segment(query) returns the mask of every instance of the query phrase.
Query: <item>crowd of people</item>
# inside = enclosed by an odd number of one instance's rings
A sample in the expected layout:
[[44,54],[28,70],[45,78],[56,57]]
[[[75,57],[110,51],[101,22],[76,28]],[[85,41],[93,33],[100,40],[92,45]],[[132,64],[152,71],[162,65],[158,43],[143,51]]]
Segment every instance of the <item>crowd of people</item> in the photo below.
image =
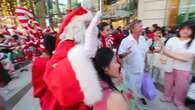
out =
[[195,98],[194,88],[190,82],[192,78],[192,67],[195,56],[195,22],[187,21],[177,28],[161,27],[156,24],[153,25],[144,29],[143,24],[141,20],[135,20],[127,26],[114,29],[109,23],[101,22],[101,12],[97,12],[94,16],[88,9],[81,7],[77,7],[66,15],[56,35],[46,34],[39,38],[29,38],[31,37],[22,38],[15,35],[8,39],[4,36],[0,35],[1,48],[0,53],[0,60],[1,58],[0,68],[3,85],[7,84],[15,76],[14,64],[26,60],[32,61],[32,81],[34,97],[39,98],[42,110],[128,110],[141,110],[140,105],[147,105],[149,101],[154,101],[157,95],[156,89],[153,82],[158,80],[157,77],[162,71],[165,73],[164,78],[164,94],[160,100],[165,103],[174,103],[178,110],[185,110],[185,101],[194,104]]
[[191,21],[187,21],[183,23],[183,24],[171,31],[167,32],[170,29],[164,30],[166,28],[161,28],[156,25],[153,25],[151,30],[150,28],[146,35],[149,34],[149,39],[152,39],[152,44],[150,47],[150,51],[151,55],[150,58],[153,62],[151,63],[152,67],[152,69],[156,71],[157,69],[157,73],[153,73],[156,80],[156,75],[159,75],[162,71],[164,74],[164,94],[162,98],[161,99],[162,102],[174,103],[177,107],[179,110],[183,110],[186,102],[187,105],[189,101],[190,100],[194,100],[194,96],[190,94],[192,94],[193,89],[189,90],[190,84],[193,85],[190,83],[191,77],[193,80],[193,76],[194,72],[192,69],[194,58],[195,46],[194,42],[195,32],[195,23]]
[[[0,35],[0,72],[0,87],[3,88],[7,86],[12,79],[20,77],[19,76],[15,69],[19,69],[20,65],[24,64],[27,62],[32,62],[35,57],[40,56],[42,52],[44,47],[43,44],[43,39],[42,37],[36,38],[34,38],[26,36],[22,36],[15,34],[4,34],[6,33],[2,31]],[[22,69],[21,72],[23,71],[27,71],[26,69]],[[53,33],[49,33],[47,34],[52,34],[53,36]]]
[[[49,43],[51,47],[55,46],[52,50],[45,46],[45,53],[41,56],[35,59],[32,69],[33,78],[34,96],[39,98],[41,107],[44,110],[86,110],[90,109],[97,110],[140,110],[140,105],[147,105],[149,101],[154,101],[157,95],[153,80],[161,71],[165,72],[164,81],[164,94],[160,100],[165,103],[174,103],[178,110],[185,110],[185,100],[189,99],[192,104],[194,99],[186,92],[189,92],[190,81],[192,76],[192,63],[195,56],[195,43],[194,39],[195,35],[195,22],[187,21],[179,27],[175,29],[171,29],[167,27],[161,27],[155,24],[148,28],[143,29],[143,24],[141,20],[134,20],[128,28],[119,27],[115,29],[109,24],[105,22],[100,22],[101,13],[97,12],[94,18],[91,16],[89,11],[81,7],[79,7],[69,13],[64,19],[56,37],[56,43],[52,42],[49,40],[44,40],[45,44]],[[160,72],[154,73],[149,70],[157,69]],[[85,24],[91,20],[91,24]],[[192,91],[195,89],[191,86]]]

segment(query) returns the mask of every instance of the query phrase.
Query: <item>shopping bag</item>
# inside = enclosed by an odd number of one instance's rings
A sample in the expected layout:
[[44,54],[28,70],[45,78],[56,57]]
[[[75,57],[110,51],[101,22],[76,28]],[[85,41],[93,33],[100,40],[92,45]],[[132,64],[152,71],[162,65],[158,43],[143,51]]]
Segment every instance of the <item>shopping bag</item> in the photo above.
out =
[[195,83],[192,83],[189,88],[187,95],[188,98],[194,101],[195,101]]
[[152,101],[156,98],[157,95],[155,86],[149,73],[144,73],[144,77],[143,78],[141,90],[143,95],[149,100]]

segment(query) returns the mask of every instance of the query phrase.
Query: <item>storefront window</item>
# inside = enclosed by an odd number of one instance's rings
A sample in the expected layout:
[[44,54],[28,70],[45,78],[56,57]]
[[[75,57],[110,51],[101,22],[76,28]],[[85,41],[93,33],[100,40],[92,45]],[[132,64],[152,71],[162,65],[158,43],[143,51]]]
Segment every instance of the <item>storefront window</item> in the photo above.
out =
[[179,10],[177,22],[177,25],[179,25],[183,22],[187,20],[195,20],[195,0],[180,0]]
[[109,20],[112,24],[114,28],[118,27],[119,26],[124,26],[129,24],[129,22],[133,15],[137,15],[137,5],[138,1],[136,0],[116,0],[116,2],[111,4],[112,5],[107,5],[105,0],[103,4],[103,17],[101,17],[105,20]]
[[67,0],[58,0],[60,4],[67,4]]
[[168,10],[168,25],[171,26],[178,26],[185,21],[189,20],[194,21],[195,19],[195,0],[171,0],[167,2],[169,3]]
[[55,29],[55,27],[59,27],[60,24],[63,19],[64,15],[66,14],[68,10],[73,8],[77,6],[78,5],[74,5],[77,3],[77,0],[47,0],[46,4],[47,8],[47,13],[48,11],[47,15],[48,15],[50,19],[50,23]]

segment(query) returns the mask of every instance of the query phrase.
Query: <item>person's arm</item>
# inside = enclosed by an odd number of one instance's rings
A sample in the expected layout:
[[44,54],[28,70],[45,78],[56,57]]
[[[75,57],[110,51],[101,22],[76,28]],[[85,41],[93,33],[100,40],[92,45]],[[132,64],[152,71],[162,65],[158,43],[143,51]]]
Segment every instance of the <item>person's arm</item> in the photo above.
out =
[[129,47],[128,51],[123,53],[119,54],[119,58],[122,59],[124,58],[131,53],[131,49]]
[[101,12],[97,12],[95,16],[88,27],[85,33],[85,41],[84,46],[85,52],[89,58],[93,58],[94,57],[96,52],[98,48],[98,42],[99,44],[98,35],[98,31],[97,24],[100,20],[101,14]]
[[161,52],[164,46],[164,43],[161,41],[163,40],[159,41],[159,47],[155,47],[154,52],[157,53]]
[[159,53],[161,50],[161,48],[157,47],[156,47],[153,52],[155,53]]
[[[119,47],[118,51],[118,55],[121,60],[125,58],[127,56],[132,52],[131,49],[131,47],[129,43],[126,43],[128,42],[124,40],[126,39],[123,39]],[[131,43],[131,42],[130,41],[130,43]]]
[[191,61],[194,57],[195,59],[195,54],[189,53],[179,53],[173,52],[167,49],[163,49],[163,53],[169,57],[173,58],[174,59],[185,62]]
[[122,94],[115,92],[113,94],[112,92],[108,99],[107,104],[107,106],[108,110],[129,110],[130,108],[128,104],[122,95]]

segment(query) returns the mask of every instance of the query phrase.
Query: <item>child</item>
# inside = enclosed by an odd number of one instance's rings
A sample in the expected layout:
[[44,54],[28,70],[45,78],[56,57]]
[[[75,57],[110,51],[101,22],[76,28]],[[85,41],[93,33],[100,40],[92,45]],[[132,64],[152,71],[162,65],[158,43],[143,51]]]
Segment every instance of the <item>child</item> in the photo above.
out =
[[162,32],[161,28],[157,28],[154,32],[154,35],[152,44],[150,48],[151,51],[155,53],[159,53],[162,49],[164,45],[163,41],[161,40],[162,36]]

